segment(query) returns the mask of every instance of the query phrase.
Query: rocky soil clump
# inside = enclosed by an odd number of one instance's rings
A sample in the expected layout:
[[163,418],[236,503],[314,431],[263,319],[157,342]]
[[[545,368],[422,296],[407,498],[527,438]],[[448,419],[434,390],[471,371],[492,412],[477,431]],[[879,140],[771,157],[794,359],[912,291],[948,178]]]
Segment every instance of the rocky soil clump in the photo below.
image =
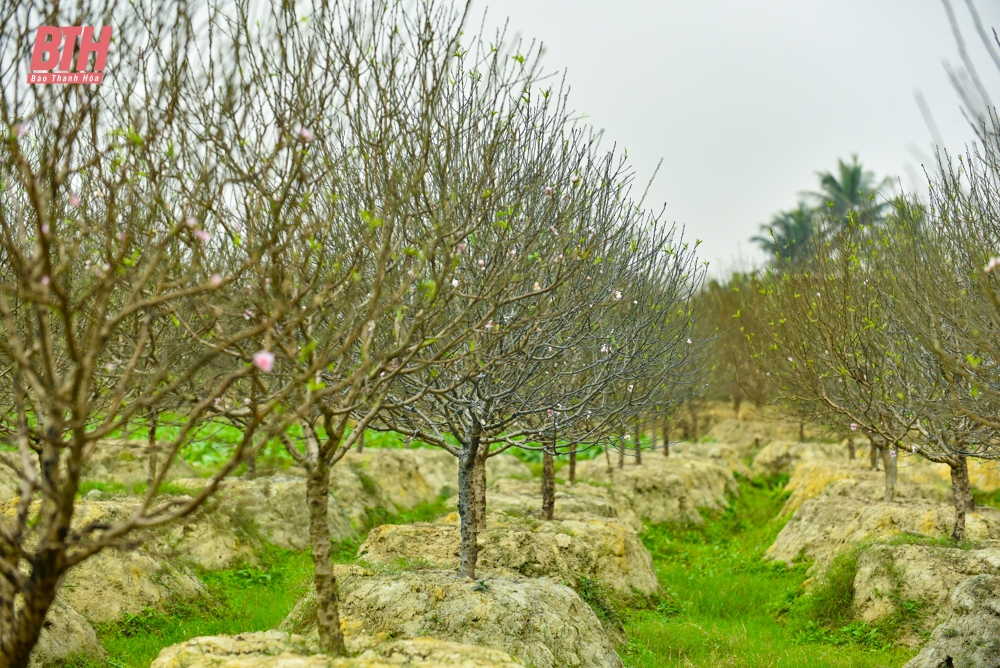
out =
[[[182,561],[188,561],[210,570],[229,568],[241,562],[254,562],[262,539],[283,549],[302,550],[308,547],[308,508],[306,504],[306,482],[300,477],[276,477],[251,480],[234,479],[224,481],[219,491],[188,519],[170,526],[158,541],[161,550]],[[353,466],[336,466],[331,469],[331,484],[328,499],[328,519],[332,538],[341,539],[354,535],[368,524],[372,512],[380,510],[391,514],[398,510],[370,475]],[[185,479],[174,484],[197,490],[205,483],[199,479]]]
[[[556,484],[555,492],[554,520],[583,519],[593,517],[615,519],[637,531],[641,530],[642,524],[631,495],[612,487],[578,482],[574,484]],[[541,481],[504,478],[495,481],[487,490],[487,507],[489,513],[501,513],[515,517],[541,517]],[[449,498],[444,507],[453,511],[457,509],[457,496]]]
[[65,665],[69,660],[81,660],[98,661],[104,658],[105,653],[92,626],[71,606],[57,598],[49,610],[37,644],[31,653],[29,668],[46,668]]
[[[904,533],[930,538],[945,538],[951,535],[954,518],[954,507],[919,500],[899,501],[892,503],[865,501],[848,497],[823,496],[803,502],[765,553],[766,558],[791,564],[801,556],[814,559],[814,569],[823,570],[836,555],[846,551],[863,542],[880,538],[889,538]],[[985,506],[966,516],[966,536],[971,541],[981,541],[1000,537],[1000,511]]]
[[[432,570],[404,571],[383,575],[357,567],[348,566],[335,569],[340,589],[342,626],[346,634],[407,639],[426,637],[487,647],[505,652],[526,664],[542,668],[568,665],[583,668],[622,668],[622,663],[592,610],[573,590],[548,578],[488,577],[478,582],[446,572]],[[315,632],[315,594],[314,590],[304,596],[281,625],[281,630],[308,635]]]
[[[423,448],[417,449],[369,448],[360,453],[352,451],[345,456],[343,463],[354,466],[377,481],[389,500],[399,508],[409,510],[423,502],[433,502],[444,494],[449,494],[457,489],[457,459],[444,450]],[[486,471],[488,483],[500,478],[509,477],[531,478],[531,469],[513,455],[503,454],[487,459]]]
[[[655,593],[659,587],[651,557],[632,528],[612,519],[600,518],[554,521],[519,519],[491,513],[485,532],[480,532],[479,569],[485,574],[536,577],[547,576],[576,588],[582,577],[594,580],[606,587],[622,594],[630,594],[634,589],[646,594]],[[390,565],[401,563],[421,564],[444,569],[457,569],[460,558],[460,535],[456,515],[449,517],[455,524],[437,524],[383,525],[372,530],[358,552],[358,558],[371,564]]]
[[951,611],[951,596],[961,582],[973,575],[994,574],[1000,571],[1000,541],[988,541],[976,548],[967,550],[942,546],[907,544],[876,544],[859,553],[854,584],[854,608],[859,617],[869,623],[896,613],[898,602],[919,601],[925,604],[927,613],[923,624],[928,631],[943,621]]
[[205,593],[204,584],[187,569],[180,570],[162,562],[142,548],[130,551],[105,550],[71,569],[66,576],[58,596],[93,624],[116,621],[127,613],[138,614],[145,608],[157,608],[170,601],[195,598]]
[[[773,441],[796,441],[799,437],[799,425],[777,419],[758,418],[754,419],[738,419],[730,417],[720,420],[705,433],[706,438],[719,443],[727,444],[735,448],[741,457],[752,456]],[[806,440],[823,438],[824,434],[820,427],[806,424],[805,434]]]
[[[798,463],[784,489],[792,492],[782,509],[781,516],[793,512],[809,499],[821,497],[845,497],[876,502],[884,499],[885,483],[884,473],[870,469],[866,460],[810,459]],[[896,498],[900,500],[920,499],[943,504],[951,504],[951,488],[949,484],[918,473],[900,464],[894,490]]]
[[[681,442],[670,447],[670,457],[692,457],[709,459],[728,469],[733,473],[748,478],[752,477],[752,472],[750,468],[744,461],[739,449],[732,445],[721,443],[697,443]],[[658,451],[647,456],[651,457],[662,456],[662,452]]]
[[[102,441],[86,461],[82,474],[84,479],[105,482],[115,482],[128,485],[146,482],[149,463],[147,442],[140,440],[109,439]],[[167,473],[167,480],[195,477],[195,470],[179,455]]]
[[934,630],[930,639],[918,655],[905,664],[903,668],[1000,668],[1000,577],[993,575],[975,575],[962,581],[951,596],[951,614],[948,619]]
[[700,524],[704,521],[699,511],[720,512],[729,507],[727,496],[738,496],[738,488],[735,478],[729,469],[712,460],[698,457],[665,457],[653,455],[644,458],[641,465],[636,465],[630,457],[623,468],[614,467],[609,471],[603,457],[578,464],[578,478],[610,485],[630,495],[634,500],[635,508],[642,518],[654,523],[666,522]]
[[229,636],[215,636],[195,638],[163,649],[150,668],[399,668],[409,666],[416,668],[517,668],[521,667],[509,655],[492,649],[442,641],[430,638],[391,641],[358,650],[359,640],[365,644],[362,639],[349,636],[345,639],[349,649],[362,652],[357,656],[346,658],[336,658],[320,654],[317,642],[275,630]]
[[769,442],[754,458],[751,466],[755,474],[769,476],[784,474],[791,474],[801,462],[816,460],[842,460],[846,462],[848,454],[846,448],[842,448],[839,444],[780,440]]

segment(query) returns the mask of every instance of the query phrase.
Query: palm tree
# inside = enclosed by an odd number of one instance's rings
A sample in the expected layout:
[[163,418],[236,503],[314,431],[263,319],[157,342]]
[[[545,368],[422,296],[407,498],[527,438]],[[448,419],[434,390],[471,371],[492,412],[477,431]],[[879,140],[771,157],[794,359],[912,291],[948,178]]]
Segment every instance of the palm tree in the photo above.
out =
[[757,243],[765,250],[784,260],[795,261],[799,260],[808,254],[808,245],[814,234],[814,219],[816,211],[804,202],[800,201],[797,208],[790,211],[781,212],[775,215],[770,224],[760,225],[762,232],[766,231],[768,235],[759,235],[754,237],[750,240]]
[[876,222],[891,204],[884,199],[880,202],[876,201],[878,193],[892,182],[888,177],[876,182],[875,174],[870,171],[865,171],[855,153],[848,164],[838,158],[837,176],[830,172],[816,172],[820,179],[820,192],[805,193],[817,198],[829,207],[831,218],[846,226],[853,212],[854,222],[866,225]]

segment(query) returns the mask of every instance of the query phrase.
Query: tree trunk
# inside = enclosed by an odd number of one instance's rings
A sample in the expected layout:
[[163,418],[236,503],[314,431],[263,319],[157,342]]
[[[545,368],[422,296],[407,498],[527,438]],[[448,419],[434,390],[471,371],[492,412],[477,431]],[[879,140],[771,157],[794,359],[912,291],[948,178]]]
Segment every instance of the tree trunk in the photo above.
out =
[[158,465],[158,451],[156,433],[158,425],[158,412],[154,410],[149,413],[149,425],[147,435],[147,453],[148,463],[146,481],[148,491],[152,487],[156,478]]
[[555,482],[554,459],[551,448],[554,448],[554,441],[550,444],[546,444],[543,454],[542,497],[542,518],[545,520],[552,520],[554,511]]
[[966,531],[966,513],[969,507],[969,501],[972,496],[966,457],[962,455],[955,455],[948,462],[951,472],[954,505],[956,513],[952,537],[957,542],[964,540]]
[[478,436],[475,436],[470,445],[464,447],[459,458],[458,477],[458,506],[460,518],[461,536],[461,551],[460,574],[475,580],[478,555],[478,524],[476,516],[474,484],[476,455],[478,451]]
[[576,480],[576,465],[577,457],[576,444],[573,444],[571,450],[569,454],[569,480],[570,484],[575,484]]
[[870,462],[870,466],[871,470],[878,471],[878,458],[877,460],[878,449],[873,441],[870,445],[870,450],[869,454]]
[[331,540],[328,519],[329,477],[329,468],[324,458],[320,457],[309,472],[307,479],[307,503],[309,510],[309,527],[310,543],[314,565],[314,578],[316,590],[316,610],[320,647],[323,652],[336,656],[346,656],[346,648],[340,626],[338,585],[332,569]]
[[669,418],[664,417],[662,423],[663,455],[668,458],[670,453],[669,449],[670,441],[669,443],[670,427]]
[[627,443],[623,435],[621,439],[621,443],[618,452],[618,468],[623,470],[625,462],[625,452],[627,447]]
[[364,448],[364,430],[362,430],[357,439],[356,444],[356,450],[359,454],[363,452]]
[[604,445],[604,451],[606,459],[607,468],[607,472],[610,473],[612,472],[612,465],[609,452],[609,445]]
[[635,440],[634,445],[636,460],[636,465],[642,465],[641,434],[641,427],[637,423],[634,428],[633,436]]
[[847,439],[847,441],[849,460],[856,460],[856,448],[853,437],[849,436]]
[[802,420],[799,423],[799,442],[804,442],[805,440],[805,434],[804,430],[805,424]]
[[732,394],[732,404],[734,412],[735,417],[739,420],[739,414],[742,401],[743,400],[742,393],[737,391]]
[[486,532],[487,513],[486,492],[487,488],[486,473],[486,463],[489,446],[488,444],[480,444],[479,452],[475,459],[473,484],[477,531],[482,532]]
[[896,451],[894,446],[881,446],[882,456],[885,471],[885,490],[884,501],[889,502],[894,502],[894,488],[896,480],[897,466],[897,460]]
[[247,460],[247,467],[246,478],[250,480],[256,479],[257,472],[256,467],[256,452],[252,452]]
[[61,561],[63,547],[59,545],[47,550],[42,550],[34,561],[31,575],[24,592],[24,604],[16,615],[16,629],[3,629],[2,643],[0,641],[0,665],[12,668],[28,668],[31,652],[37,643],[46,620],[46,616],[56,596],[61,573],[56,564]]
[[692,423],[691,428],[691,443],[697,443],[699,436],[698,425],[697,410],[695,404],[692,402],[690,406],[691,420]]

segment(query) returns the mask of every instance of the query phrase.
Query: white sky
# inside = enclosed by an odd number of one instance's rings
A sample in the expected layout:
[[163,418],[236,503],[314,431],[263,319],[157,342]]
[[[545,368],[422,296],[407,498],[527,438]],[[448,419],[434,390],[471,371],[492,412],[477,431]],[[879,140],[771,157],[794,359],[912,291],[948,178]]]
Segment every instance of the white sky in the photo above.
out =
[[[974,137],[962,114],[941,61],[961,62],[940,0],[718,0],[493,0],[477,0],[475,16],[488,6],[488,26],[509,18],[509,33],[544,42],[546,71],[568,71],[571,106],[605,131],[605,139],[627,149],[643,188],[661,157],[663,162],[646,205],[666,204],[666,218],[686,227],[688,236],[702,239],[701,256],[711,262],[714,275],[761,262],[764,256],[749,240],[777,211],[794,207],[801,191],[817,189],[816,171],[835,171],[837,159],[857,153],[862,163],[879,176],[899,177],[907,191],[920,187],[921,163],[913,148],[931,155],[931,136],[913,96],[916,89],[924,94],[948,150],[959,150]],[[975,33],[963,0],[953,0],[970,53],[996,104],[1000,99],[1000,76]],[[987,29],[1000,26],[1000,2],[979,0],[978,9]]]

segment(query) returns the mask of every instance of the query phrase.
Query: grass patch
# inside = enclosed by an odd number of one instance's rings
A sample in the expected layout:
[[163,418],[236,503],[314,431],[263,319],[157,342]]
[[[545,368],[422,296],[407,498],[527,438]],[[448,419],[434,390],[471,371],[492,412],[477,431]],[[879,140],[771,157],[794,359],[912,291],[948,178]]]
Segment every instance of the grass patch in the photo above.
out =
[[[129,614],[116,622],[100,625],[96,630],[108,654],[105,662],[79,661],[73,663],[73,668],[147,668],[162,648],[194,637],[269,630],[280,623],[312,583],[313,563],[310,553],[289,551],[266,545],[259,556],[259,563],[221,571],[204,571],[197,573],[208,589],[207,597],[173,603],[158,609],[146,609],[137,614]],[[369,512],[363,533],[332,543],[332,555],[334,563],[355,563],[357,550],[371,528],[379,524],[391,523],[400,524],[433,519],[444,513],[446,496],[442,495],[439,499],[396,514],[390,514],[382,510]]]
[[[725,513],[698,526],[657,525],[648,528],[642,539],[651,553],[661,582],[673,611],[648,610],[627,612],[623,623],[628,639],[621,651],[626,664],[632,668],[711,666],[797,668],[868,668],[901,665],[914,653],[904,648],[861,642],[843,642],[846,633],[864,634],[860,627],[835,636],[817,620],[810,626],[805,614],[798,618],[793,608],[806,600],[802,588],[808,565],[803,563],[791,568],[761,558],[787,520],[777,516],[786,498],[781,479],[740,481],[740,496]],[[809,628],[818,630],[812,634],[804,632]]]
[[137,614],[128,614],[116,622],[99,625],[96,630],[107,653],[106,661],[96,665],[111,668],[146,668],[162,648],[198,636],[269,630],[280,623],[307,588],[312,576],[312,560],[308,553],[294,552],[268,547],[263,552],[259,565],[199,574],[208,589],[208,596],[190,601],[175,602],[157,610],[147,608]]

